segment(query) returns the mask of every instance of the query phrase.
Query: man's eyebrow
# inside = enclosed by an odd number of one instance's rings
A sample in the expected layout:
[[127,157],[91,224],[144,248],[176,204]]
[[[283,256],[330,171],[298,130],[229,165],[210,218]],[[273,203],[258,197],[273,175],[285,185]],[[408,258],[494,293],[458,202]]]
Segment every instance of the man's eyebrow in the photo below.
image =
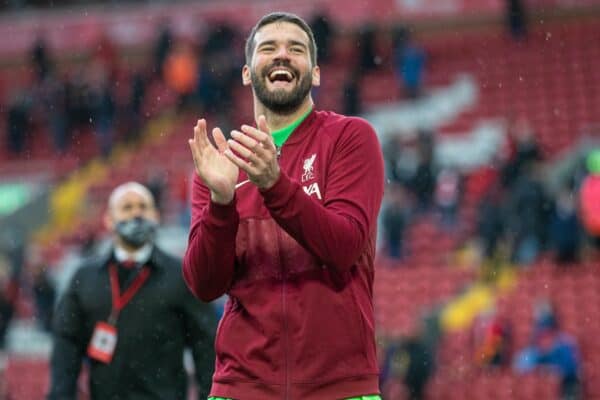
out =
[[309,47],[303,42],[299,41],[291,39],[292,40],[288,40],[288,44],[290,45],[299,46],[306,48]]
[[[305,48],[309,47],[304,43],[296,40],[291,39],[287,41],[287,45],[301,46]],[[257,44],[257,48],[268,45],[274,45],[278,42],[275,40],[266,40]]]
[[274,40],[266,40],[257,44],[257,47],[261,47],[267,45],[275,45],[276,43],[276,41]]

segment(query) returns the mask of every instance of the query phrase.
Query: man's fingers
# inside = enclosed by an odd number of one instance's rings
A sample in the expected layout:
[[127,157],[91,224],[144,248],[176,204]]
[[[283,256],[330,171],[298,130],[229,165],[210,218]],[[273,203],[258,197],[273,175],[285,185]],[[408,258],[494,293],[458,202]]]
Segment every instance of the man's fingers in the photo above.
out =
[[188,142],[190,149],[192,153],[192,156],[196,159],[200,157],[200,151],[197,139],[194,137],[193,139],[189,139]]
[[263,132],[265,132],[270,138],[270,130],[268,127],[267,123],[266,118],[264,115],[260,115],[258,118],[257,123],[258,129],[259,129]]
[[264,142],[269,138],[269,134],[266,133],[262,131],[261,130],[248,125],[242,125],[240,130],[250,137],[259,142]]
[[231,139],[227,141],[228,149],[223,154],[241,170],[245,171],[248,175],[251,181],[258,185],[259,183],[268,179],[272,169],[278,170],[277,165],[273,167],[272,163],[276,158],[276,148],[267,125],[264,116],[260,116],[258,120],[258,129],[248,125],[242,125],[241,131],[233,130],[231,133]]
[[268,127],[266,132],[261,129],[256,128],[248,125],[242,125],[241,130],[246,134],[259,142],[263,144],[264,147],[269,148],[274,148],[272,137],[268,131]]
[[196,148],[195,141],[194,139],[189,139],[188,142],[188,144],[192,153],[193,157],[196,157],[195,152]]
[[240,169],[246,172],[250,176],[254,176],[258,174],[258,170],[253,166],[236,155],[235,155],[231,149],[227,149],[224,153],[224,155],[236,165]]
[[261,142],[237,130],[234,130],[230,133],[233,140],[244,146],[252,152],[259,154],[261,157],[264,153],[264,147]]
[[[276,156],[276,148],[271,138],[265,139],[267,140],[261,142],[256,140],[249,136],[241,132],[233,130],[231,133],[232,138],[236,141],[245,146],[257,155],[261,159],[267,162],[272,158]],[[247,127],[251,129],[255,129],[256,128]]]
[[275,146],[273,142],[272,138],[269,133],[265,133],[265,132],[259,129],[246,125],[242,125],[241,130],[248,136],[259,142],[263,145],[263,148],[270,149],[274,151],[275,150]]
[[189,139],[188,142],[196,167],[201,158],[202,149],[204,145],[205,139],[207,142],[206,134],[201,132],[206,129],[206,123],[204,119],[199,120],[194,128],[194,135],[193,139]]
[[221,129],[217,127],[212,130],[213,137],[218,148],[219,152],[223,153],[228,147],[227,142]]
[[200,171],[199,165],[201,158],[200,152],[194,139],[189,139],[188,142],[191,151],[194,164],[197,174],[198,172],[199,175]]
[[238,154],[243,158],[249,161],[253,166],[257,167],[260,165],[264,164],[263,160],[255,153],[250,150],[231,138],[228,142],[229,148],[234,151]]
[[204,119],[199,119],[197,122],[196,126],[194,128],[194,139],[198,145],[203,146],[210,144],[208,140],[206,126],[206,120]]

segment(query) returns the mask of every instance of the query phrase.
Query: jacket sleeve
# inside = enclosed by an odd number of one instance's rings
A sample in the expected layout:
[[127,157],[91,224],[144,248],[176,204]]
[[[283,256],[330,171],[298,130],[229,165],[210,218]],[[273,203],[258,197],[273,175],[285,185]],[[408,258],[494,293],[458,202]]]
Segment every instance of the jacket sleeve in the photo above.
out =
[[185,336],[186,344],[191,350],[194,362],[195,378],[197,390],[197,398],[204,400],[208,397],[211,385],[215,362],[214,341],[214,336],[217,324],[215,311],[211,305],[200,302],[191,295],[190,291],[184,290],[183,307],[183,311],[185,330]]
[[322,202],[313,196],[307,195],[299,183],[292,180],[282,172],[280,178],[274,186],[262,192],[265,204],[273,217],[281,227],[305,248],[325,264],[338,270],[350,268],[364,251],[370,236],[375,234],[378,213],[383,195],[384,180],[383,159],[378,139],[372,127],[364,120],[357,118],[349,118],[335,146],[334,152],[328,165]]
[[47,400],[76,400],[77,383],[86,346],[86,339],[83,332],[84,322],[83,312],[78,297],[78,289],[80,282],[80,268],[74,275],[67,289],[61,298],[56,309],[53,324],[53,348],[50,363],[51,384]]
[[236,198],[228,205],[219,205],[210,201],[210,193],[207,187],[201,183],[199,176],[195,175],[193,184],[192,199],[192,219],[187,248],[183,264],[183,275],[186,283],[194,295],[204,301],[211,301],[223,295],[228,289],[233,278],[235,258],[235,241],[238,229],[239,217],[236,208]]

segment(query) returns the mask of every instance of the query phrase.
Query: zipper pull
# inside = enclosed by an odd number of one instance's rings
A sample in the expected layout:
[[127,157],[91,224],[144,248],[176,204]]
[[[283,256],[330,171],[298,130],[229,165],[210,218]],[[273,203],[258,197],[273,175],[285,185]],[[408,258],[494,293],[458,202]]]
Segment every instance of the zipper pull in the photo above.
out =
[[279,159],[281,155],[281,146],[276,146],[276,155],[277,159]]

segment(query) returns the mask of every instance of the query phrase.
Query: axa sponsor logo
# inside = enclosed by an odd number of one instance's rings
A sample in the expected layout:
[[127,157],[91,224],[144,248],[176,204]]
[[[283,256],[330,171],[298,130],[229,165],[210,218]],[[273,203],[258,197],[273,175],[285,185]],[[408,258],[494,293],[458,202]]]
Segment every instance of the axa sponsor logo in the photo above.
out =
[[316,197],[320,200],[322,200],[320,189],[317,182],[316,184],[316,182],[309,185],[303,187],[304,192],[309,196],[316,195]]

